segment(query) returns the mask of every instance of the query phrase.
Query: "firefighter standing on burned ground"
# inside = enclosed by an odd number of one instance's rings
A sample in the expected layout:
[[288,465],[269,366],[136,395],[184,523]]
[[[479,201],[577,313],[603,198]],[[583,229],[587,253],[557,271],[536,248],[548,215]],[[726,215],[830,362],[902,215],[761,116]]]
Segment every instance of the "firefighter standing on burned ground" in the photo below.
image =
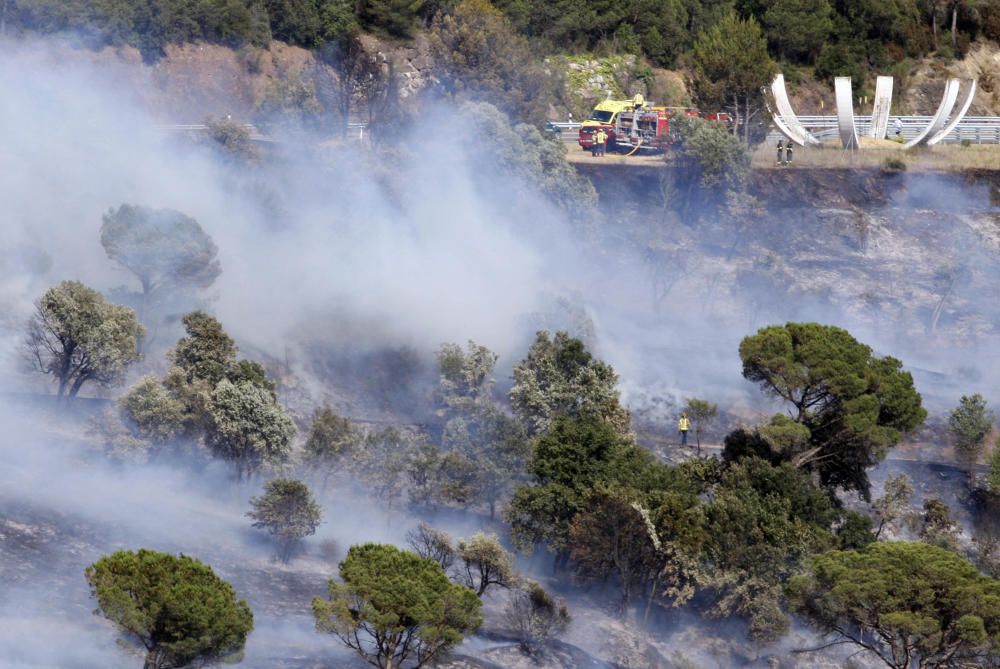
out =
[[690,421],[686,412],[682,412],[678,422],[678,428],[681,438],[681,445],[686,445],[688,432],[690,429]]
[[793,157],[793,144],[790,140],[786,142],[785,165],[791,165]]
[[779,139],[777,143],[777,152],[776,165],[783,165],[783,140]]

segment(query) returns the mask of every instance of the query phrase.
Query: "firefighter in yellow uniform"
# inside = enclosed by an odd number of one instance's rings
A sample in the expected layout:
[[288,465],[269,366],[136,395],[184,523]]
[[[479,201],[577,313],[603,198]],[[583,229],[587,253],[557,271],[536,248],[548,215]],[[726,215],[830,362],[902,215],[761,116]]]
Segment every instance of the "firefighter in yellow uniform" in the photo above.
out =
[[681,445],[686,445],[688,432],[690,429],[690,421],[685,411],[682,413],[678,421],[678,427],[681,437]]
[[592,155],[595,156],[603,156],[607,139],[607,135],[602,128],[599,128],[593,136]]

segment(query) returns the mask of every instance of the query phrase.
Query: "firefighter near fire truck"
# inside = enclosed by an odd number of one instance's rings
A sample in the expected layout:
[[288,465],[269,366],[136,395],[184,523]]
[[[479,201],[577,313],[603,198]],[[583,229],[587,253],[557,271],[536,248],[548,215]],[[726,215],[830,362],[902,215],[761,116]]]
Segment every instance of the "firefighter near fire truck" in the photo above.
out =
[[592,155],[596,157],[605,155],[605,149],[608,141],[608,137],[603,128],[599,128],[593,136],[591,149]]

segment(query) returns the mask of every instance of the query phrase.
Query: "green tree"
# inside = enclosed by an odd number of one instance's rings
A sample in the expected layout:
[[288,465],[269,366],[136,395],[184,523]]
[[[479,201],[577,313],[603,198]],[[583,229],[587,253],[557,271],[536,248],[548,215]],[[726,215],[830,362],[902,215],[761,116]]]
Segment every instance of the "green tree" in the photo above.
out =
[[439,380],[436,396],[444,408],[440,413],[447,417],[442,436],[442,447],[447,452],[442,462],[440,497],[445,500],[467,504],[486,503],[492,520],[498,503],[510,493],[515,483],[523,479],[530,449],[525,432],[518,421],[505,412],[491,397],[495,381],[493,377],[497,356],[487,348],[470,341],[465,350],[455,344],[443,344],[438,354]]
[[694,73],[694,92],[702,107],[708,109],[726,109],[734,116],[737,130],[742,129],[745,143],[750,143],[750,126],[763,107],[761,89],[770,83],[774,76],[776,68],[767,51],[767,43],[756,20],[752,17],[744,21],[733,12],[711,27],[700,32],[694,44],[691,57]]
[[631,445],[605,421],[596,417],[572,419],[563,416],[555,419],[549,431],[537,439],[529,469],[535,480],[533,485],[519,487],[506,511],[515,544],[523,550],[544,542],[557,556],[557,565],[564,564],[568,558],[570,528],[574,519],[585,507],[587,494],[599,482],[615,477],[614,465]]
[[318,42],[321,30],[321,20],[319,3],[315,0],[263,0],[270,22],[270,29],[273,37],[289,43],[307,47],[312,47]]
[[534,62],[530,45],[524,37],[517,34],[504,14],[487,0],[461,0],[449,13],[437,15],[431,27],[430,44],[436,62],[440,68],[439,76],[440,84],[447,93],[463,99],[489,102],[523,121],[536,123],[545,113],[549,83],[540,67]]
[[736,12],[737,6],[736,0],[719,0],[706,2],[705,0],[684,0],[686,8],[689,14],[689,21],[688,28],[691,33],[696,35],[712,27],[728,16]]
[[221,273],[217,246],[196,220],[172,209],[156,209],[124,204],[104,215],[101,230],[101,242],[109,258],[134,274],[140,282],[142,293],[141,305],[139,311],[140,319],[145,320],[147,307],[162,301],[164,293],[180,290],[197,290],[209,287]]
[[52,375],[58,383],[57,398],[75,398],[85,383],[91,381],[103,387],[111,386],[121,382],[129,364],[138,360],[137,340],[145,333],[133,310],[127,307],[106,302],[101,294],[76,281],[65,281],[47,290],[35,305],[35,312],[28,324],[25,346],[29,361],[37,371]]
[[985,450],[986,438],[992,430],[996,417],[993,411],[988,409],[986,401],[979,393],[969,396],[962,396],[958,405],[949,415],[948,427],[954,443],[957,458],[965,467],[968,473],[970,486],[974,477],[974,466]]
[[875,500],[872,505],[878,524],[875,531],[875,538],[879,539],[885,529],[894,529],[895,525],[903,518],[913,493],[913,489],[911,481],[907,475],[901,474],[886,481],[883,495]]
[[253,615],[246,601],[238,600],[232,587],[213,573],[211,568],[188,556],[176,556],[140,548],[139,552],[119,551],[100,559],[86,569],[85,575],[102,614],[146,647],[145,669],[165,669],[196,664],[202,666],[240,656],[247,637],[253,627]]
[[820,48],[826,41],[833,28],[832,9],[828,0],[774,0],[763,14],[762,21],[768,39],[781,57],[799,60],[811,60],[817,56]]
[[706,400],[697,398],[689,398],[684,409],[694,425],[694,429],[696,440],[698,456],[700,455],[701,443],[701,439],[704,429],[714,421],[718,414],[718,406]]
[[221,323],[213,317],[201,311],[196,311],[185,315],[182,320],[187,336],[178,340],[172,354],[172,363],[183,372],[189,382],[197,380],[203,381],[212,387],[226,377],[235,364],[238,351],[234,341],[225,331]]
[[1000,494],[1000,441],[999,441],[990,452],[988,456],[988,482],[990,490],[995,494]]
[[645,516],[623,495],[597,487],[587,498],[584,510],[577,514],[570,527],[568,543],[577,574],[583,580],[606,582],[610,576],[615,575],[622,592],[620,609],[623,614],[629,605],[633,591],[646,586],[660,567],[660,552],[657,545],[657,538],[648,531]]
[[0,11],[13,4],[15,10],[13,18],[20,30],[47,33],[63,32],[87,26],[86,35],[81,35],[87,45],[98,47],[108,45],[120,46],[126,44],[137,47],[148,61],[162,56],[166,44],[191,42],[201,40],[237,47],[249,42],[265,47],[269,38],[266,13],[253,11],[255,3],[242,0],[158,0],[154,3],[123,0],[18,0],[15,4],[8,0],[0,4]]
[[[497,193],[497,173],[516,180],[512,187],[529,189],[540,194],[544,199],[570,216],[572,220],[583,223],[593,220],[598,195],[592,182],[576,171],[566,158],[567,148],[560,138],[543,135],[535,126],[528,123],[512,124],[508,116],[495,106],[485,102],[467,102],[460,107],[461,119],[469,126],[462,131],[481,140],[468,147],[471,161],[487,161],[498,170],[482,177],[481,186],[486,193]],[[505,197],[503,205],[508,216],[515,217],[519,215],[530,217],[538,215],[537,199],[523,197],[523,204]]]
[[451,583],[438,563],[392,546],[369,543],[349,548],[347,557],[338,565],[342,582],[329,581],[329,599],[313,598],[312,607],[318,631],[333,634],[372,665],[384,669],[402,668],[406,662],[418,669],[432,663],[481,625],[481,601],[469,588]]
[[273,399],[277,399],[277,392],[276,383],[270,378],[262,365],[256,361],[241,359],[236,362],[230,369],[227,374],[227,379],[236,384],[247,382],[269,393]]
[[209,138],[228,156],[233,159],[251,162],[257,161],[260,157],[260,153],[252,141],[250,128],[230,118],[217,118],[209,116],[204,120]]
[[466,405],[466,409],[446,423],[442,437],[443,445],[451,458],[447,464],[451,466],[442,471],[444,488],[442,492],[444,498],[469,504],[485,504],[489,510],[490,518],[494,518],[498,504],[510,494],[516,484],[524,480],[531,448],[525,432],[519,421],[509,415],[492,402],[479,402],[472,405]]
[[493,585],[508,589],[516,584],[518,577],[515,569],[513,556],[505,550],[496,535],[478,532],[470,537],[458,542],[457,556],[461,563],[460,578],[466,586],[476,592],[477,596],[482,596]]
[[857,341],[844,329],[812,323],[789,323],[783,326],[769,326],[744,339],[739,348],[745,378],[760,385],[767,393],[785,400],[794,408],[794,420],[809,429],[811,450],[796,457],[796,465],[818,472],[821,483],[831,488],[839,486],[857,491],[866,500],[870,498],[870,485],[866,470],[884,458],[886,452],[900,440],[903,434],[914,429],[922,423],[926,415],[910,374],[902,370],[902,362],[892,357],[876,358],[869,347]]
[[571,337],[565,332],[557,332],[553,338],[548,331],[540,331],[524,360],[515,365],[513,372],[514,384],[509,394],[514,412],[523,422],[530,436],[541,434],[548,430],[556,416],[563,415],[575,418],[592,413],[604,419],[623,436],[631,433],[631,414],[619,402],[619,394],[616,388],[618,378],[611,366],[593,357],[581,340]]
[[310,430],[304,446],[306,462],[312,468],[322,472],[324,489],[333,472],[344,464],[344,460],[359,446],[361,438],[350,419],[338,416],[328,404],[314,410]]
[[295,432],[295,425],[291,418],[267,391],[254,384],[245,381],[235,384],[225,378],[216,385],[210,396],[207,409],[211,422],[206,438],[207,444],[214,454],[233,463],[239,477],[251,477],[264,465],[274,469],[286,462],[291,452],[291,445]]
[[424,0],[358,0],[356,7],[357,13],[363,24],[367,27],[381,30],[393,36],[400,37],[410,37],[424,4]]
[[303,482],[292,479],[277,478],[266,483],[263,496],[250,498],[252,510],[246,515],[253,520],[253,527],[266,529],[271,535],[277,537],[279,544],[279,552],[283,560],[287,562],[292,547],[302,538],[314,534],[321,521],[322,511],[309,489]]
[[680,166],[686,174],[690,183],[697,183],[703,188],[739,192],[744,191],[750,175],[750,155],[746,145],[722,124],[694,117],[677,117],[673,124],[679,136],[680,148]]
[[729,465],[712,491],[712,501],[704,507],[705,520],[702,559],[710,567],[709,584],[716,594],[716,599],[708,614],[717,617],[740,615],[748,619],[750,637],[757,641],[772,641],[787,631],[789,621],[782,605],[781,584],[797,570],[803,559],[816,552],[835,547],[836,539],[830,529],[839,515],[827,495],[811,483],[807,475],[788,464],[773,466],[757,458],[748,458]]
[[137,435],[157,441],[154,433],[164,434],[169,433],[192,440],[206,440],[214,425],[211,413],[212,395],[219,383],[224,380],[235,386],[247,385],[256,388],[274,405],[277,397],[275,383],[269,379],[262,365],[254,361],[237,360],[238,349],[218,320],[202,312],[193,312],[182,317],[186,334],[167,355],[172,365],[158,387],[153,378],[145,378],[128,391],[122,400],[125,411],[123,417]]
[[443,343],[438,353],[439,381],[438,392],[441,403],[450,408],[461,408],[471,402],[490,398],[495,384],[493,375],[498,356],[493,351],[470,340],[465,351],[458,345],[451,343]]
[[822,45],[815,63],[815,74],[818,79],[832,83],[836,76],[847,76],[859,84],[865,81],[867,76],[867,60],[863,45],[828,42]]
[[149,441],[156,445],[168,443],[182,434],[185,421],[185,409],[184,404],[171,395],[155,375],[145,375],[124,394],[118,401],[119,408],[126,423],[135,432],[136,436]]
[[979,574],[975,567],[954,553],[922,543],[896,542],[876,542],[859,551],[832,551],[808,559],[806,573],[791,579],[787,590],[793,606],[822,632],[863,649],[894,669],[971,666],[982,666],[997,653],[1000,634],[1000,581]]
[[867,515],[853,511],[847,511],[844,515],[843,521],[837,530],[837,537],[839,541],[839,547],[844,550],[861,549],[878,539],[873,532],[873,526],[872,519]]
[[922,516],[918,519],[918,534],[921,540],[929,544],[955,552],[959,552],[959,542],[958,538],[959,530],[952,518],[950,508],[940,499],[932,497],[924,500]]
[[[857,57],[853,64],[859,65],[862,73],[867,66],[882,67],[888,65],[889,53],[903,54],[913,57],[921,57],[931,46],[931,38],[921,15],[923,3],[918,0],[856,0],[852,2],[838,0],[833,3],[837,13],[834,18],[834,34],[830,41],[845,46],[844,52]],[[835,74],[841,75],[849,73],[845,70]],[[864,80],[855,78],[857,82]]]
[[392,427],[367,434],[354,453],[350,463],[350,471],[366,484],[372,497],[378,499],[391,511],[393,506],[405,490],[405,486],[407,473],[414,474],[413,456],[426,441],[421,437]]

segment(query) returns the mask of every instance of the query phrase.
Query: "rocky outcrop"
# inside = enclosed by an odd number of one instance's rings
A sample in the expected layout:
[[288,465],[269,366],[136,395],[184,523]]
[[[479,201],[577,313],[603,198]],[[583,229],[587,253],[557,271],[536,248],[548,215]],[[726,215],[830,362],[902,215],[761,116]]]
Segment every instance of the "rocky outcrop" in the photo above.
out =
[[435,81],[433,60],[428,36],[420,32],[411,43],[402,45],[392,44],[373,35],[364,35],[361,39],[366,50],[384,63],[392,62],[396,72],[400,79],[400,94],[403,100],[414,97]]

